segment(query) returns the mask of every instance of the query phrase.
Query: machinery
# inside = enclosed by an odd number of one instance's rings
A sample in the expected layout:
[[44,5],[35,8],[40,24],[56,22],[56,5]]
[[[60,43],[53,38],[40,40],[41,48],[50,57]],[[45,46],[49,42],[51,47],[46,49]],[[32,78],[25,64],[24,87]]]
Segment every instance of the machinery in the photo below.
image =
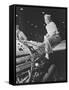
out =
[[[56,77],[54,77],[55,73],[54,75],[55,71],[55,64],[51,63],[49,59],[48,61],[45,57],[45,50],[44,45],[39,46],[37,49],[35,49],[31,46],[30,45],[28,46],[25,45],[21,46],[23,45],[19,42],[18,44],[17,42],[18,46],[16,47],[20,49],[17,49],[16,54],[16,82],[17,84],[32,83],[36,83],[34,82],[38,83],[43,82],[55,81],[56,79]],[[23,48],[24,46],[24,50]],[[25,49],[26,47],[26,51]]]

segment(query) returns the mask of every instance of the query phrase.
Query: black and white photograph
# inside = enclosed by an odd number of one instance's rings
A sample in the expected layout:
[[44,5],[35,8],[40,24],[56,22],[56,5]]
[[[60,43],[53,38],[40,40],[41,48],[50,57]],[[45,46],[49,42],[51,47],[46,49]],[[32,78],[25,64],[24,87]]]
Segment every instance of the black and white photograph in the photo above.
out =
[[16,13],[15,18],[16,22],[15,26],[16,30],[15,29],[16,35],[16,69],[16,84],[35,84],[50,83],[67,82],[67,8],[57,7],[39,6],[33,6],[17,5],[15,11]]

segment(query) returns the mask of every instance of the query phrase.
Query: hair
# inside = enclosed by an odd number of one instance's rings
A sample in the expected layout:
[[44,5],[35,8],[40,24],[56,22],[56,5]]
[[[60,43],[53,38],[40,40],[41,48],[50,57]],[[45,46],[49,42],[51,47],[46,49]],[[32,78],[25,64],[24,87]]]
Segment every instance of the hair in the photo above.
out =
[[50,22],[51,20],[51,15],[47,14],[46,15],[45,13],[44,18],[47,18]]

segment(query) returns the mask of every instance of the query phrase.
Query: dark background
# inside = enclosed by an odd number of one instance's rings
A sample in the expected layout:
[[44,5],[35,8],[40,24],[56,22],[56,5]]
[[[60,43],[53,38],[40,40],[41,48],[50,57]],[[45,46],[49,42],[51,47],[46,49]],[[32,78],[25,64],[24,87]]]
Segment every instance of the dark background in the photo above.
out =
[[16,25],[19,25],[20,30],[24,32],[28,38],[28,40],[41,41],[43,41],[44,36],[46,33],[45,25],[44,20],[44,16],[43,18],[44,14],[50,14],[52,16],[52,20],[56,23],[58,30],[59,31],[62,38],[63,39],[67,39],[65,38],[66,32],[66,9],[64,8],[59,8],[45,7],[28,7],[30,6],[25,7],[19,6],[21,7],[17,6],[16,9]]

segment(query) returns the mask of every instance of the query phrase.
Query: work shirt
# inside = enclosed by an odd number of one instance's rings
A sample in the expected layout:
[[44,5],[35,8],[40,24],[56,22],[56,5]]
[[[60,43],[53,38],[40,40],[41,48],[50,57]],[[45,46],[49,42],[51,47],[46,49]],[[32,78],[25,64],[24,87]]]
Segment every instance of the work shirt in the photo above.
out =
[[44,42],[46,42],[48,40],[51,46],[52,47],[53,47],[58,44],[61,40],[61,38],[58,31],[56,24],[54,22],[50,22],[50,23],[46,25],[46,27],[47,33],[45,37],[44,35]]
[[50,36],[54,36],[52,35],[57,34],[59,33],[55,23],[54,22],[50,22],[50,23],[46,25],[47,34]]

